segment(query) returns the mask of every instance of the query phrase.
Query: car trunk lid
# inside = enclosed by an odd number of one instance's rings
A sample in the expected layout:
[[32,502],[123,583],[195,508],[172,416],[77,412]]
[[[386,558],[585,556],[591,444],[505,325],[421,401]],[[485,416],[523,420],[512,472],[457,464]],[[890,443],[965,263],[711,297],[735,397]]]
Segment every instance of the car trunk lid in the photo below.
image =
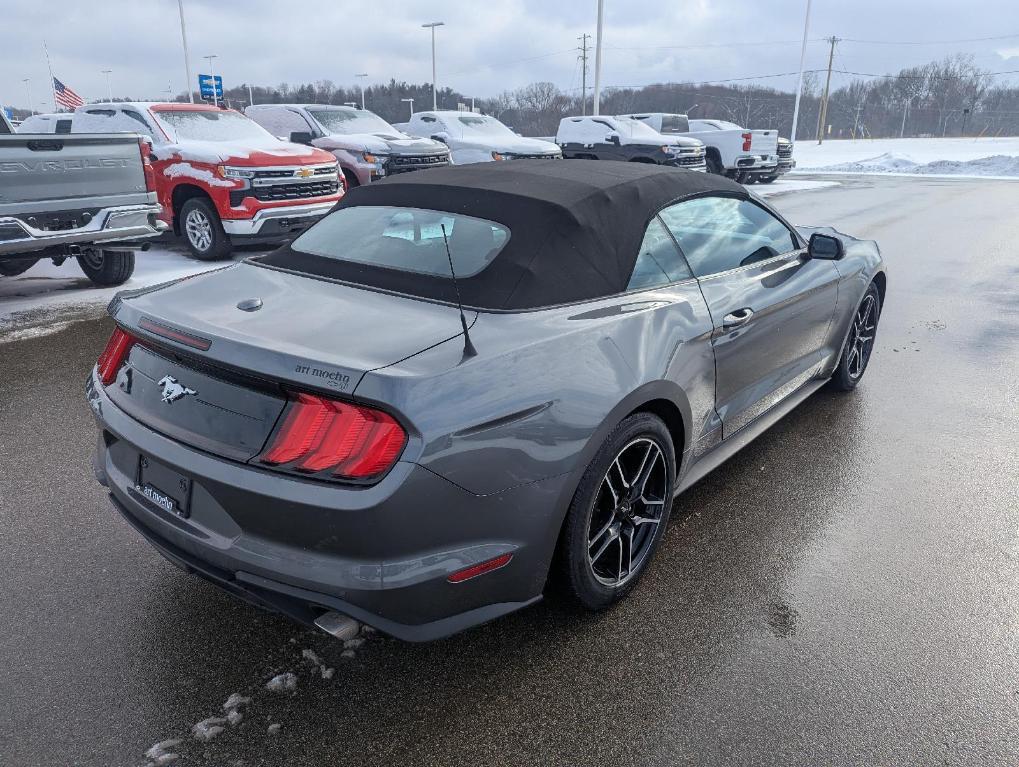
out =
[[107,390],[113,401],[139,420],[186,443],[239,460],[248,460],[260,451],[285,406],[287,389],[321,390],[350,398],[364,372],[393,364],[460,335],[459,315],[452,308],[243,263],[158,289],[125,294],[111,309],[118,323],[143,342],[132,347],[127,363]]

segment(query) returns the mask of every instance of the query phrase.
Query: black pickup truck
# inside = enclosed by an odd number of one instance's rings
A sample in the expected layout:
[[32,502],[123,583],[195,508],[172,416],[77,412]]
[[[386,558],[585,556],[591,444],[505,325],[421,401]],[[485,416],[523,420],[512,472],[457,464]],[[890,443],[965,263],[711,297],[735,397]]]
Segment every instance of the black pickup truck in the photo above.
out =
[[706,171],[705,150],[703,143],[696,139],[663,135],[641,122],[630,118],[599,116],[568,117],[561,120],[555,140],[562,150],[564,158],[626,161],[651,163],[672,166],[701,172]]

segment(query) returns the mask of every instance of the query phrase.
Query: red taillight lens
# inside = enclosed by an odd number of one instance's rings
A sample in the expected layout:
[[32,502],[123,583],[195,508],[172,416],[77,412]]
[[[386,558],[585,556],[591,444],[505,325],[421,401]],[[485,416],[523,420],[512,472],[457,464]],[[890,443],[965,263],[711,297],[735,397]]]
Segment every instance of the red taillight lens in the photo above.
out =
[[742,150],[746,152],[751,150],[752,140],[752,133],[746,132],[742,134],[743,141]]
[[150,158],[152,151],[152,146],[150,142],[143,138],[139,138],[139,147],[147,191],[152,192],[156,191],[156,186],[155,171]]
[[397,421],[387,414],[374,409],[303,393],[293,395],[283,423],[268,447],[257,459],[262,463],[292,471],[311,474],[327,473],[332,477],[350,479],[368,479],[384,473],[396,462],[406,442],[406,434]]
[[103,385],[108,385],[114,381],[118,371],[124,362],[131,348],[137,340],[117,326],[97,362],[98,374]]

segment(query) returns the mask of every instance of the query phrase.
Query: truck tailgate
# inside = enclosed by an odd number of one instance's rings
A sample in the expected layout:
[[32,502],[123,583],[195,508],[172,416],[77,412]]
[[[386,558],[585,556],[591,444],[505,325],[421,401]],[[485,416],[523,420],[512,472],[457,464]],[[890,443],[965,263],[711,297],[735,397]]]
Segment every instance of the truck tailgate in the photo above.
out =
[[777,131],[773,130],[751,130],[752,137],[751,142],[751,153],[758,155],[777,155],[778,138]]
[[0,136],[0,186],[5,191],[0,198],[0,216],[13,216],[77,208],[98,208],[151,203],[147,192],[138,136],[133,134],[58,135],[46,134],[15,134]]

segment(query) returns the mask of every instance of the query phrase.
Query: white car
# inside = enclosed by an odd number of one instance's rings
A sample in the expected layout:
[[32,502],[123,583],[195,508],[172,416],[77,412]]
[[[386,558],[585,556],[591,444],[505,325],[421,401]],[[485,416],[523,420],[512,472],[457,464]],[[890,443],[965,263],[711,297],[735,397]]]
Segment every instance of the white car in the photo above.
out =
[[410,135],[437,140],[447,145],[451,153],[453,165],[520,159],[551,158],[561,159],[562,153],[556,144],[539,139],[520,136],[495,118],[471,112],[447,111],[440,110],[414,113],[404,129]]
[[642,122],[664,135],[676,135],[695,138],[703,142],[707,148],[707,168],[710,172],[735,178],[742,181],[758,176],[770,176],[778,173],[778,135],[776,130],[749,130],[730,122],[712,119],[688,119],[686,115],[663,113],[635,113],[627,116]]
[[47,133],[54,134],[67,134],[72,132],[72,115],[67,113],[55,113],[53,114],[34,114],[25,119],[18,127],[17,132],[23,134],[43,134]]

